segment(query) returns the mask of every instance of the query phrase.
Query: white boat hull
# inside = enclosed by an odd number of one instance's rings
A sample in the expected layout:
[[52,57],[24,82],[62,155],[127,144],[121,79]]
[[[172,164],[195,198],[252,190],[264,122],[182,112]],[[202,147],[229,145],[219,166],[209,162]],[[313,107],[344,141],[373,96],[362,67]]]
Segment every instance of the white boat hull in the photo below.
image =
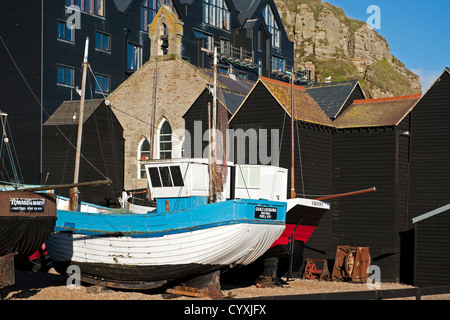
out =
[[137,278],[147,282],[164,280],[168,282],[178,279],[213,271],[226,267],[250,264],[263,254],[282,233],[285,225],[269,225],[240,223],[222,226],[153,238],[125,237],[95,237],[79,234],[60,232],[52,234],[46,243],[50,255],[55,263],[61,262],[67,265],[78,265],[85,276],[93,278],[99,278],[107,281],[107,275],[124,282],[133,281],[133,270],[148,270],[144,277],[141,273]]

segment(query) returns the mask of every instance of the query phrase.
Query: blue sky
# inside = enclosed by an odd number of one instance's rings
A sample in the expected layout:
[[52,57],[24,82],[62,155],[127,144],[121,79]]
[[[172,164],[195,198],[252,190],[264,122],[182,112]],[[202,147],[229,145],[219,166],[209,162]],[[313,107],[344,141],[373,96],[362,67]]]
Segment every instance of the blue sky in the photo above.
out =
[[381,10],[381,29],[377,30],[388,42],[392,54],[405,64],[407,68],[420,76],[422,83],[422,89],[424,93],[443,71],[445,67],[450,67],[450,0],[431,0],[425,1],[417,0],[325,0],[330,4],[341,7],[350,18],[367,21],[372,14],[367,12],[368,6],[377,5]]

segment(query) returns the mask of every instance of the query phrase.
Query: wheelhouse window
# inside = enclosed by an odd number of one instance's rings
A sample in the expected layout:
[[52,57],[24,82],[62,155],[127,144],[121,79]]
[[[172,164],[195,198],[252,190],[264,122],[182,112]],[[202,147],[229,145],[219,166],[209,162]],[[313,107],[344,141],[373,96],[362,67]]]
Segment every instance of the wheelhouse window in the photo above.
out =
[[110,91],[110,77],[105,75],[97,74],[95,75],[96,79],[96,90],[95,88],[96,93],[109,93]]
[[171,0],[143,0],[141,3],[141,8],[140,12],[141,18],[141,30],[147,32],[148,32],[148,28],[149,24],[151,24],[154,18],[161,7],[162,5],[166,5],[173,9],[173,4]]
[[57,82],[60,86],[61,85],[73,87],[74,85],[74,70],[73,68],[61,65],[57,65]]
[[142,162],[150,159],[150,145],[148,140],[144,138],[141,142],[139,149],[138,161],[139,165],[139,179],[145,179],[146,177],[145,165]]
[[226,0],[203,0],[203,22],[225,30],[230,30],[230,14],[229,9],[225,1]]
[[92,14],[100,16],[104,16],[104,0],[66,0],[66,6],[75,6],[79,7],[81,11]]
[[127,66],[128,70],[136,70],[142,66],[142,49],[140,46],[130,43],[128,43],[127,52]]
[[172,130],[170,125],[168,121],[164,120],[160,128],[159,133],[159,153],[160,159],[171,159],[172,157]]
[[272,34],[272,45],[275,47],[279,48],[280,46],[280,29],[277,23],[271,7],[269,3],[264,10],[263,12],[263,16],[270,33]]
[[153,167],[149,168],[149,172],[151,185],[155,188],[164,187],[183,187],[184,185],[183,176],[182,178],[181,170],[179,166],[165,166],[163,167]]
[[58,39],[65,40],[65,41],[74,42],[74,28],[69,28],[69,26],[67,23],[67,22],[59,20],[57,24],[58,32]]
[[236,173],[236,187],[241,188],[260,188],[260,168],[258,167],[252,167],[240,166]]
[[100,32],[96,31],[96,40],[95,47],[96,49],[109,52],[111,50],[110,43],[110,35]]

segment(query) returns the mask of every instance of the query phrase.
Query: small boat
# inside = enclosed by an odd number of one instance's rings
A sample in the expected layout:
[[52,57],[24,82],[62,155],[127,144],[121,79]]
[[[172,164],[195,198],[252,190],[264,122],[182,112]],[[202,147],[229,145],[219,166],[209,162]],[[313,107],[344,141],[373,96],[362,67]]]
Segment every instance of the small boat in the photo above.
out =
[[[112,287],[134,289],[150,289],[172,284],[214,272],[223,268],[250,264],[262,255],[283,232],[286,218],[286,202],[270,200],[231,198],[229,163],[220,163],[215,160],[213,150],[210,159],[152,160],[145,164],[150,197],[156,202],[156,206],[139,213],[123,210],[112,210],[108,208],[79,203],[76,190],[71,191],[69,208],[61,209],[62,203],[58,203],[57,222],[53,233],[45,244],[56,270],[62,274],[67,274],[67,267],[74,264],[80,268],[81,281]],[[80,115],[83,109],[87,53],[87,48],[85,54]],[[278,177],[283,178],[275,168],[270,184]],[[77,146],[81,144],[80,121]],[[266,187],[270,183],[261,179],[262,186]],[[74,183],[78,183],[76,167]],[[77,165],[80,148],[77,148]],[[87,206],[80,209],[80,205]]]
[[[9,164],[12,173],[11,182],[5,183],[0,186],[0,257],[12,254],[25,257],[33,253],[41,247],[53,230],[56,219],[56,195],[49,193],[39,193],[20,191],[24,187],[20,182],[19,176],[14,159],[10,140],[8,136],[7,114],[2,112],[1,113],[2,136],[0,154],[7,154],[9,158]],[[3,158],[2,162],[4,165],[8,162]]]

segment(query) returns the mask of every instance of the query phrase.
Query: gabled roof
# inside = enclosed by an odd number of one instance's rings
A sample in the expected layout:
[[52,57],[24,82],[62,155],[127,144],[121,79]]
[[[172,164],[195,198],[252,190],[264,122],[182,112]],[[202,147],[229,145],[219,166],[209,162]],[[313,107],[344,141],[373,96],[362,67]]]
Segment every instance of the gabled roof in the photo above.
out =
[[[219,85],[229,91],[246,96],[254,86],[254,82],[249,81],[238,78],[237,77],[218,73],[218,81]],[[208,69],[200,69],[204,74],[211,78],[211,82],[213,78],[213,71]]]
[[[49,118],[44,124],[45,126],[54,125],[77,125],[80,105],[80,100],[75,100],[71,101],[64,101],[57,109]],[[103,99],[93,99],[95,100],[86,99],[85,102],[83,123],[85,123],[104,101]],[[74,120],[74,115],[78,116]]]
[[117,10],[121,12],[125,12],[133,5],[136,0],[114,0],[114,4],[116,5]]
[[239,18],[241,22],[242,26],[246,21],[255,17],[256,13],[264,0],[232,0],[233,3],[237,11],[239,11]]
[[369,127],[392,126],[397,126],[414,107],[422,96],[419,94],[415,95],[387,98],[363,100],[355,100],[352,105],[347,108],[333,123],[337,129]]
[[[304,87],[295,85],[294,88],[294,103],[295,119],[301,121],[333,127],[333,123],[332,122],[320,107],[306,91]],[[260,83],[265,86],[270,93],[278,103],[290,117],[291,113],[291,85],[288,83],[275,80],[263,77],[260,77],[254,87],[255,87]],[[235,116],[238,113],[239,109],[235,112]],[[244,101],[240,107],[241,109],[244,104]],[[252,94],[250,92],[246,99]]]
[[314,99],[320,106],[328,116],[328,117],[332,119],[336,118],[350,97],[352,93],[359,84],[359,80],[352,80],[348,81],[343,81],[331,83],[318,83],[304,86],[307,91]]

